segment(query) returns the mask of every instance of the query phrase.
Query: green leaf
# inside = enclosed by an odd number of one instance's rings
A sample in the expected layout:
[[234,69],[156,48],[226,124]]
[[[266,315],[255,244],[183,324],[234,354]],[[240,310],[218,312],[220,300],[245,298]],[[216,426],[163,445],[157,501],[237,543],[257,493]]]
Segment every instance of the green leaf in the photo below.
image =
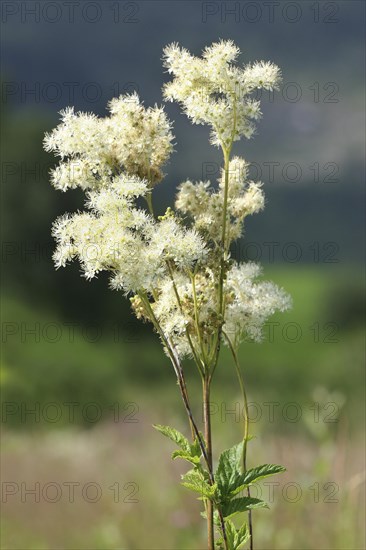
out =
[[172,457],[173,459],[180,458],[186,460],[196,466],[200,464],[200,456],[192,456],[192,454],[186,452],[186,451],[181,450],[177,450],[173,452]]
[[249,529],[248,528],[246,524],[243,524],[241,528],[237,530],[235,540],[235,547],[234,545],[235,550],[239,549],[241,547],[247,542],[250,537]]
[[269,476],[286,471],[286,468],[280,465],[270,464],[266,464],[247,470],[243,476],[243,484],[248,485],[253,484],[251,483],[256,482],[261,479]]
[[237,479],[240,474],[240,463],[243,451],[243,442],[242,442],[226,450],[220,455],[217,469],[215,475],[215,479],[221,492],[222,496],[226,496],[236,487]]
[[226,532],[228,547],[231,550],[235,550],[235,542],[236,530],[235,526],[231,520],[226,520],[225,523]]
[[232,550],[237,550],[244,544],[245,544],[250,537],[249,531],[246,524],[244,524],[237,530],[235,526],[231,520],[227,519],[225,523],[227,533],[230,533],[230,541],[232,546]]
[[286,470],[283,466],[271,464],[265,464],[248,470],[244,473],[237,477],[234,483],[231,488],[230,496],[234,496],[240,492],[245,488],[258,481],[264,478],[275,474],[280,473]]
[[[246,524],[243,524],[238,530],[235,526],[233,522],[229,519],[225,519],[226,536],[227,542],[227,546],[228,550],[239,550],[242,545],[246,543],[250,536],[249,531]],[[218,542],[218,548],[225,548],[223,537]]]
[[[193,456],[200,457],[202,453],[199,441],[197,437],[194,442],[195,443],[190,444],[190,452],[191,456]],[[202,441],[204,441],[203,437],[201,436],[202,437]]]
[[176,430],[168,426],[157,425],[153,425],[154,428],[170,439],[180,447],[180,449],[173,452],[172,457],[173,459],[180,458],[184,459],[197,466],[200,464],[201,453],[201,449],[200,444],[197,437],[191,445],[188,440],[183,434]]
[[251,509],[262,508],[268,508],[268,505],[263,501],[259,499],[250,497],[242,497],[233,499],[223,504],[222,509],[223,516],[226,518],[235,515],[235,514],[247,511]]
[[191,446],[187,438],[181,433],[177,430],[168,426],[157,425],[153,425],[154,428],[177,444],[180,448],[188,453],[191,451]]
[[202,474],[197,470],[193,469],[188,472],[182,476],[182,485],[189,489],[198,493],[203,497],[210,499],[212,499],[215,497],[217,489],[217,484],[211,485],[204,479]]

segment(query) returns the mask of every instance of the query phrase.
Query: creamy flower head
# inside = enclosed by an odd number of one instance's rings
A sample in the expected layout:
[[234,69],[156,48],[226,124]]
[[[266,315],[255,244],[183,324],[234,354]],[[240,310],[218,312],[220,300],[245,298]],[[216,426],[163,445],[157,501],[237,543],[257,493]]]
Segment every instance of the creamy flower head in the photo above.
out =
[[137,94],[133,94],[112,99],[109,104],[111,116],[105,119],[105,130],[109,141],[112,154],[117,161],[128,173],[137,175],[148,180],[152,186],[159,182],[163,176],[161,168],[168,160],[173,150],[173,141],[174,137],[171,130],[172,126],[163,109],[157,105],[144,109]]
[[261,89],[274,90],[278,89],[280,80],[281,80],[281,75],[279,67],[272,63],[268,62],[260,61],[247,66],[244,71],[244,79],[248,86],[252,90],[256,88]]
[[61,123],[50,133],[45,135],[44,144],[45,150],[52,152],[61,158],[61,162],[51,173],[51,182],[56,188],[64,191],[71,188],[93,189],[108,185],[110,178],[123,172],[136,176],[147,181],[149,187],[156,185],[163,177],[162,167],[168,160],[173,150],[173,141],[172,126],[165,113],[163,108],[156,106],[145,109],[136,93],[129,95],[123,95],[110,101],[109,106],[110,116],[100,118],[88,113],[75,113],[73,108],[68,108],[61,112]]
[[277,311],[283,312],[291,308],[292,303],[289,295],[281,288],[271,282],[255,280],[261,275],[261,267],[254,263],[251,262],[242,264],[234,263],[227,275],[226,287],[226,291],[230,297],[226,309],[224,329],[235,347],[239,345],[241,341],[247,339],[257,341],[261,341],[263,337],[263,327],[268,318]]
[[154,232],[151,238],[151,246],[156,246],[160,251],[161,256],[167,260],[171,260],[176,265],[182,268],[190,268],[198,260],[203,261],[207,252],[204,241],[197,231],[193,229],[188,229],[179,225],[174,217],[169,216],[158,223]]
[[[188,180],[180,185],[176,199],[175,205],[178,210],[192,218],[194,228],[208,239],[220,244],[222,233],[223,208],[225,188],[225,178],[224,169],[222,171],[217,192],[209,181],[194,183]],[[265,200],[261,182],[248,181],[248,174],[249,164],[242,158],[236,156],[229,162],[228,179],[228,189],[227,222],[228,241],[231,242],[243,235],[243,226],[246,216],[260,212],[264,207]]]
[[271,90],[277,88],[280,80],[280,70],[276,65],[263,61],[242,67],[235,64],[240,52],[239,48],[230,40],[222,40],[204,49],[201,59],[197,58],[176,43],[171,44],[164,49],[164,65],[167,69],[169,74],[173,75],[173,80],[165,85],[163,90],[165,99],[178,102],[192,122],[198,124],[208,124],[211,128],[211,143],[224,149],[230,147],[233,142],[238,140],[242,137],[250,138],[255,130],[254,122],[261,117],[260,104],[248,96],[257,88],[263,88]]

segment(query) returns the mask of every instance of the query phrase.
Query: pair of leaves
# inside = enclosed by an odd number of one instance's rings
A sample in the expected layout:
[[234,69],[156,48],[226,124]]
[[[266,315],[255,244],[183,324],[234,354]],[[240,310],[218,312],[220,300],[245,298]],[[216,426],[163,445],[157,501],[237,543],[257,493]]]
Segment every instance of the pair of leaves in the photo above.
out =
[[246,496],[236,497],[240,492],[255,482],[268,476],[281,472],[285,470],[282,466],[270,464],[263,465],[241,472],[240,465],[243,453],[243,442],[226,450],[221,454],[215,476],[215,483],[211,484],[208,475],[201,466],[201,448],[197,438],[194,443],[190,443],[182,433],[168,426],[154,425],[154,428],[178,445],[179,449],[173,452],[172,459],[181,458],[193,464],[194,468],[182,476],[182,484],[187,488],[199,494],[201,498],[206,498],[217,503],[225,519],[242,512],[257,508],[268,507],[266,503],[259,499]]
[[243,452],[243,442],[241,442],[221,454],[215,476],[215,480],[218,486],[218,490],[220,498],[221,509],[224,517],[227,518],[241,512],[244,512],[250,509],[268,507],[266,503],[262,500],[250,497],[244,497],[234,498],[244,489],[248,487],[253,483],[268,476],[281,472],[285,470],[282,466],[270,464],[263,465],[247,470],[243,474],[240,470],[240,464]]
[[[250,537],[250,534],[246,524],[242,525],[238,530],[231,520],[225,520],[226,534],[227,546],[228,550],[238,550],[247,542]],[[218,542],[218,547],[224,549],[225,547],[222,537]]]
[[186,460],[196,466],[200,465],[201,455],[201,450],[199,442],[197,439],[191,444],[188,440],[182,433],[175,429],[168,426],[156,425],[152,425],[155,429],[167,437],[175,443],[181,448],[173,452],[172,457],[173,459],[180,458]]

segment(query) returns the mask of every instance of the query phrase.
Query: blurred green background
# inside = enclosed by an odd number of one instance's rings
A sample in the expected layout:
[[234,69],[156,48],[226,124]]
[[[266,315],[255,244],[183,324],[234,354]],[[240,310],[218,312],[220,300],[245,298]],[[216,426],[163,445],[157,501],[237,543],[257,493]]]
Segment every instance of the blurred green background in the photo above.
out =
[[[237,144],[235,152],[252,162],[252,178],[264,180],[268,206],[263,213],[248,220],[245,236],[232,252],[238,258],[262,261],[266,277],[285,287],[293,296],[294,310],[270,320],[264,344],[244,344],[240,354],[247,382],[254,438],[249,447],[249,464],[268,462],[285,464],[288,473],[260,487],[272,510],[254,513],[256,549],[364,549],[364,339],[363,244],[364,69],[363,32],[365,17],[363,2],[202,2],[160,1],[106,2],[2,2],[2,146],[2,361],[2,549],[204,549],[204,522],[199,517],[199,504],[177,483],[182,466],[169,460],[170,444],[151,428],[152,422],[186,428],[184,413],[171,368],[150,328],[135,321],[122,294],[109,290],[104,275],[89,283],[80,278],[77,264],[56,272],[53,267],[50,229],[55,216],[84,206],[80,191],[57,192],[48,184],[48,172],[56,160],[42,151],[43,135],[58,123],[58,111],[68,105],[104,116],[107,101],[117,94],[137,90],[146,104],[161,103],[161,85],[168,79],[161,66],[162,47],[176,40],[198,55],[203,47],[220,38],[232,38],[243,51],[242,62],[269,58],[283,69],[283,87],[274,97],[263,94],[263,119],[254,140]],[[168,104],[165,110],[173,120],[177,146],[153,202],[162,213],[173,200],[176,186],[185,179],[217,178],[221,160],[219,152],[208,144],[208,129],[190,125],[175,105]],[[213,392],[214,449],[216,454],[242,437],[240,394],[229,355],[224,349]],[[201,418],[199,389],[193,365],[186,363],[187,378],[197,418]]]

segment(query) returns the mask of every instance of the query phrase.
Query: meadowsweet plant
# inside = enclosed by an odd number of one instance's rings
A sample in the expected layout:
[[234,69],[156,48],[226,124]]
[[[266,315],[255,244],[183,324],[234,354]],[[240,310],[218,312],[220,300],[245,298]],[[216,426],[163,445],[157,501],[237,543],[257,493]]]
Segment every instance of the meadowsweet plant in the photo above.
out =
[[[248,180],[248,161],[232,154],[233,143],[244,137],[250,138],[261,115],[259,102],[250,96],[257,89],[276,89],[281,78],[278,67],[266,61],[243,66],[236,63],[240,51],[232,41],[220,41],[205,49],[201,57],[196,57],[174,43],[164,49],[163,61],[171,80],[163,86],[165,101],[176,101],[193,124],[207,124],[211,131],[211,143],[222,151],[223,168],[218,182],[187,180],[179,185],[174,208],[168,208],[163,216],[154,216],[152,195],[155,187],[163,178],[162,168],[173,151],[172,126],[162,107],[144,107],[136,94],[120,96],[109,103],[109,116],[102,118],[68,108],[61,113],[62,121],[45,139],[45,149],[60,157],[60,164],[51,172],[51,182],[59,191],[80,187],[86,192],[85,211],[64,215],[55,221],[52,232],[58,244],[53,257],[57,268],[74,259],[79,260],[83,275],[89,280],[102,271],[109,271],[111,288],[122,292],[130,301],[135,317],[151,324],[172,364],[188,418],[191,433],[189,437],[168,426],[156,425],[156,429],[173,441],[177,447],[172,456],[189,462],[190,469],[182,478],[182,484],[198,494],[203,504],[202,514],[206,521],[208,549],[237,550],[248,542],[253,549],[252,509],[267,507],[264,501],[250,496],[250,486],[264,477],[283,471],[282,466],[267,464],[247,469],[247,444],[250,439],[247,398],[238,358],[238,346],[246,340],[261,341],[263,324],[276,310],[283,311],[290,307],[290,298],[282,289],[261,279],[261,267],[254,263],[240,263],[231,259],[230,245],[242,235],[245,218],[262,210],[264,206],[262,183]],[[222,345],[227,345],[232,355],[243,397],[245,414],[243,439],[240,443],[223,452],[214,463],[212,445],[210,410],[210,392]],[[191,365],[193,360],[202,383],[203,427],[202,432],[192,412],[185,376],[185,364]]]

